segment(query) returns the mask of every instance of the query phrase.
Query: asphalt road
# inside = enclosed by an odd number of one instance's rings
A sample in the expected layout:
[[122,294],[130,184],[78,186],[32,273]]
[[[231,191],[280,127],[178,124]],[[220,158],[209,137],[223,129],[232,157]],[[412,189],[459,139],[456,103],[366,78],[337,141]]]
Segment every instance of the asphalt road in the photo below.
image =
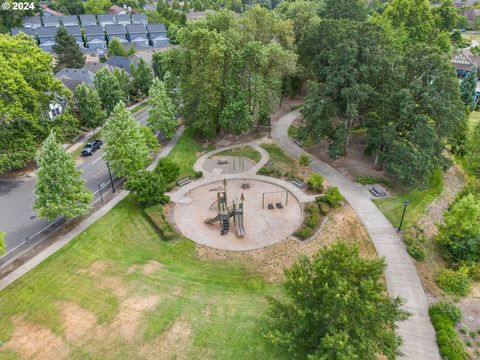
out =
[[[0,231],[6,232],[5,240],[7,252],[11,251],[24,243],[25,239],[35,234],[44,228],[50,222],[38,218],[33,208],[35,177],[34,171],[27,175],[15,178],[0,177]],[[82,176],[86,181],[86,186],[93,192],[98,190],[98,185],[109,182],[109,175],[105,160],[103,159],[104,151],[101,149],[96,151],[94,155],[90,157],[79,157],[77,163],[78,167],[82,172]],[[132,115],[138,120],[141,125],[145,125],[149,110],[145,108]]]

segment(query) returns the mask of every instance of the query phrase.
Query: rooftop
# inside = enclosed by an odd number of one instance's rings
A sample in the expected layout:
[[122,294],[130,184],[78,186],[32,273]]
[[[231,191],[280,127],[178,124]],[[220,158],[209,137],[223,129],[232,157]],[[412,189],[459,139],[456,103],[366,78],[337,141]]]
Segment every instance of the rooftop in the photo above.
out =
[[144,25],[127,25],[127,30],[130,34],[133,33],[146,34],[146,29]]
[[87,36],[90,35],[103,35],[104,33],[103,27],[100,25],[95,25],[93,26],[89,26],[84,29]]
[[148,31],[152,33],[161,32],[165,32],[167,31],[164,24],[148,24],[147,27]]
[[31,36],[35,36],[35,31],[31,28],[19,27],[21,28],[13,28],[11,29],[11,33],[12,35],[16,35],[21,32],[25,33],[27,35]]

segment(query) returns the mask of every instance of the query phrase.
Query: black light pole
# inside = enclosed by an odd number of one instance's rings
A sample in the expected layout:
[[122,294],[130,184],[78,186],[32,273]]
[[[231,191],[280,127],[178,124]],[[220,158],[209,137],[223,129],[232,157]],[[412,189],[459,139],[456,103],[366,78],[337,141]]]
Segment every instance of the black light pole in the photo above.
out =
[[115,193],[115,189],[112,177],[110,166],[110,162],[108,160],[106,163],[109,173],[110,180],[113,193]]
[[399,232],[401,231],[401,227],[403,223],[404,218],[406,210],[407,207],[409,203],[408,201],[404,201],[404,207],[400,223],[397,231]]
[[272,121],[270,117],[269,120],[269,131],[268,138],[271,139],[271,129]]
[[100,184],[96,184],[98,185],[98,188],[100,196],[102,203],[104,202],[103,199],[101,186]]

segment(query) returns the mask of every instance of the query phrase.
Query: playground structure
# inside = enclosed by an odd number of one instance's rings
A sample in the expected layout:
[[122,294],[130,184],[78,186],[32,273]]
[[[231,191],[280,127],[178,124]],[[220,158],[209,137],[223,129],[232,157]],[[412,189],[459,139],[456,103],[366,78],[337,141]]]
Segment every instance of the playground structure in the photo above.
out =
[[238,199],[232,202],[232,207],[229,207],[227,202],[226,179],[224,179],[223,184],[223,191],[217,192],[217,200],[210,205],[210,210],[216,203],[218,210],[218,212],[216,216],[205,220],[205,223],[209,224],[220,223],[220,234],[224,235],[228,233],[230,229],[230,218],[234,217],[233,218],[236,231],[238,237],[245,237],[245,231],[243,223],[243,211],[244,207],[243,205],[245,198],[243,193],[241,194],[240,201]]
[[289,193],[286,189],[281,191],[269,192],[262,193],[262,209],[264,209],[266,204],[267,204],[267,209],[272,210],[276,208],[278,209],[282,209],[287,206],[288,206],[288,201]]

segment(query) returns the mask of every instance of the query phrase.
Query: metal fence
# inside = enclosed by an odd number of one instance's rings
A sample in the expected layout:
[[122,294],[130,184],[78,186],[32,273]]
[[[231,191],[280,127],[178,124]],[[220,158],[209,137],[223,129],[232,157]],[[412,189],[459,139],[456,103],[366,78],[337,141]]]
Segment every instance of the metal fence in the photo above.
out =
[[[16,250],[28,243],[32,244],[36,242],[60,227],[66,223],[66,219],[63,215],[50,222],[43,228],[37,232],[24,238],[22,242],[14,248],[9,250],[7,253],[0,257],[0,261],[6,259],[8,255],[10,255]],[[93,194],[94,197],[90,205],[93,206],[99,202],[104,203],[104,196],[112,192],[113,192],[114,187],[119,185],[124,181],[125,177],[120,178],[116,176],[111,181],[101,184],[97,184],[98,188]]]

